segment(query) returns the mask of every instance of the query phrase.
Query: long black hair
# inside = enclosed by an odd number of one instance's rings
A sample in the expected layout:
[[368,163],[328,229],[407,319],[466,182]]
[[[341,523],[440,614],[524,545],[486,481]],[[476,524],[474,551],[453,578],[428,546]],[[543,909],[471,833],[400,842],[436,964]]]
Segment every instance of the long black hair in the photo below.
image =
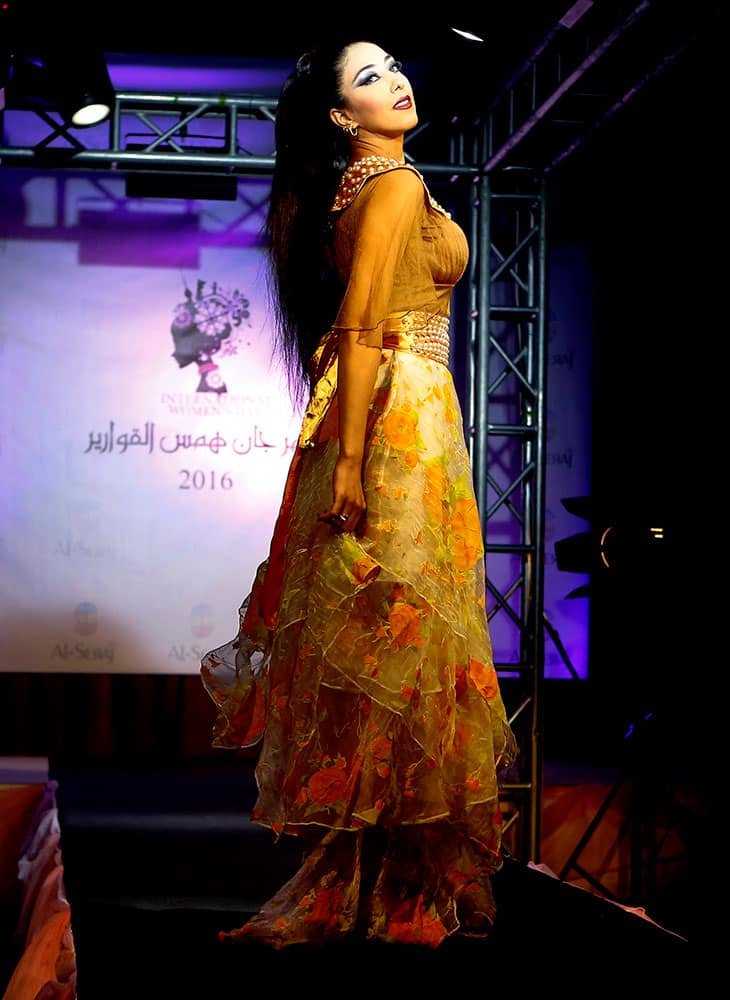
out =
[[275,120],[276,156],[265,228],[269,265],[269,297],[275,321],[274,348],[285,369],[294,401],[301,402],[309,388],[307,365],[319,340],[334,321],[342,293],[330,251],[331,222],[330,209],[351,154],[348,137],[329,117],[330,108],[342,106],[341,73],[345,50],[352,41],[332,40],[302,55],[281,89]]

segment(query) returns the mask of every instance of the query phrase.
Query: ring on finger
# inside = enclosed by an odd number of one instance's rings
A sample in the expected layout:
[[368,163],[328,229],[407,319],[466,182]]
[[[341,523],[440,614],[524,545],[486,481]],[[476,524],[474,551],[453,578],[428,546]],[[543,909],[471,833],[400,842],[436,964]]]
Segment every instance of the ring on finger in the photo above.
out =
[[337,515],[338,519],[342,522],[346,522],[348,519],[348,515],[344,514],[339,514],[341,515]]

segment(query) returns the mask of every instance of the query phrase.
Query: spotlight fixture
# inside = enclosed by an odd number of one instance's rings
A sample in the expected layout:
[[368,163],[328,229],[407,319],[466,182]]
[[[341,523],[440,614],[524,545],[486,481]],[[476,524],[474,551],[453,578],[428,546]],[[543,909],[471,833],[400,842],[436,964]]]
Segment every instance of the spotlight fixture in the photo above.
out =
[[83,128],[100,124],[110,116],[116,98],[103,53],[93,49],[55,50],[32,55],[15,54],[11,62],[7,92],[7,106],[22,109],[57,111],[67,126]]
[[595,595],[597,587],[603,588],[630,580],[655,587],[658,580],[665,576],[669,566],[669,553],[674,547],[674,530],[662,515],[656,521],[656,511],[643,511],[636,500],[630,512],[605,503],[600,504],[588,497],[571,497],[560,500],[566,510],[589,522],[589,529],[555,541],[554,546],[557,569],[564,571],[589,575],[590,581],[566,594],[567,599]]
[[114,103],[115,96],[103,53],[95,50],[86,50],[75,54],[71,66],[68,59],[64,57],[62,66],[58,65],[59,57],[56,52],[49,62],[54,78],[59,112],[68,124],[78,127],[89,127],[103,122],[110,116]]

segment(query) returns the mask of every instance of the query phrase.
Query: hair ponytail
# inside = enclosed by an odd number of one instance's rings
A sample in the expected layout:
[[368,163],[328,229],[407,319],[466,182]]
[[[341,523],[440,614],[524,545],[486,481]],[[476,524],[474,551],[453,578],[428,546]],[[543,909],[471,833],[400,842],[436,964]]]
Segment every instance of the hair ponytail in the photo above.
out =
[[329,110],[340,103],[339,77],[344,45],[335,45],[303,54],[282,87],[276,114],[275,127],[276,159],[265,228],[270,266],[270,300],[276,323],[274,345],[287,373],[290,389],[296,402],[301,402],[308,387],[307,365],[319,340],[334,321],[342,292],[337,277],[330,251],[330,208],[351,152],[348,138],[330,121]]

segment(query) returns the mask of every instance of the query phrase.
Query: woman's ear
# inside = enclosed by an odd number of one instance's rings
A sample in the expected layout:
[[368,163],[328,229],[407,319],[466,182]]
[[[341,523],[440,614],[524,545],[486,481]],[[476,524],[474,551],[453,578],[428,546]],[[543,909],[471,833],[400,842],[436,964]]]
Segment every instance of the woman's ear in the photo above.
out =
[[344,129],[354,125],[354,123],[348,114],[340,109],[332,108],[329,113],[331,121],[338,127]]

